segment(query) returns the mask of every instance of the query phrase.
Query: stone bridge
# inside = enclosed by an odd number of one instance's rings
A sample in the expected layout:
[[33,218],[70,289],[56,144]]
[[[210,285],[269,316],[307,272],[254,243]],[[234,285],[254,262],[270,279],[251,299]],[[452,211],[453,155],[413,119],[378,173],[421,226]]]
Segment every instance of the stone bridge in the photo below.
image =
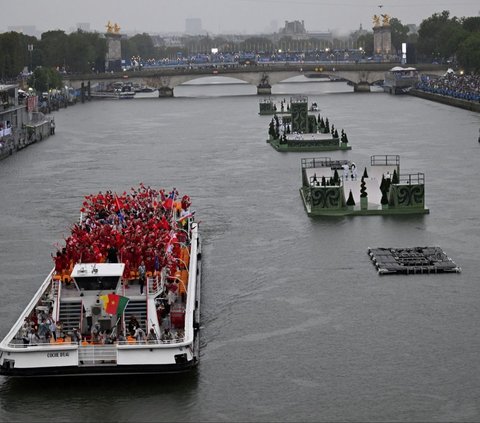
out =
[[[355,92],[370,91],[370,86],[384,80],[385,73],[398,63],[360,63],[356,64],[334,63],[272,63],[268,64],[226,66],[218,65],[211,65],[193,68],[183,67],[133,71],[118,73],[90,74],[86,75],[65,75],[64,82],[77,89],[89,86],[93,91],[98,86],[104,86],[119,81],[127,81],[157,89],[160,97],[173,97],[175,87],[189,81],[212,76],[223,76],[237,79],[256,86],[258,94],[270,94],[272,86],[293,77],[301,75],[312,76],[321,76],[349,81],[353,86]],[[443,65],[415,65],[420,74],[443,75],[448,68]]]

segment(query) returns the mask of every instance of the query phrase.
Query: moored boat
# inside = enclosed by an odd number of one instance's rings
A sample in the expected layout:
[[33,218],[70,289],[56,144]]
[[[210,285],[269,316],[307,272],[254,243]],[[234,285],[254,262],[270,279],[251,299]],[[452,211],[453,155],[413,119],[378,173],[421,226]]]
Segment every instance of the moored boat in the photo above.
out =
[[393,94],[400,94],[409,92],[415,85],[419,79],[417,68],[409,67],[404,68],[399,66],[395,66],[387,72],[385,74],[383,86],[384,91]]
[[54,258],[55,265],[9,332],[0,344],[0,374],[11,376],[45,376],[166,373],[185,371],[196,366],[199,358],[200,295],[201,275],[201,246],[198,226],[190,209],[190,198],[185,195],[180,199],[175,189],[168,193],[142,185],[118,196],[109,191],[86,197],[82,207],[80,221],[74,225],[64,247],[58,250]]

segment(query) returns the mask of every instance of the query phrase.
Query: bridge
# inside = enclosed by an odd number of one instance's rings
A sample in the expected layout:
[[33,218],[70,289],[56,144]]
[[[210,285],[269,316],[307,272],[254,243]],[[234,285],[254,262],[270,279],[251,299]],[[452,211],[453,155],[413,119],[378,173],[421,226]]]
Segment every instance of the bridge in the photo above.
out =
[[[146,69],[125,72],[81,75],[64,75],[64,82],[76,89],[84,89],[89,86],[93,91],[96,87],[105,87],[115,82],[126,81],[157,89],[160,97],[173,97],[175,87],[186,82],[201,78],[216,76],[222,76],[237,79],[256,86],[258,95],[270,94],[272,86],[293,77],[301,75],[322,77],[327,77],[349,81],[354,86],[354,92],[369,92],[371,86],[384,80],[385,73],[398,63],[308,63],[289,62],[248,65],[211,65],[205,66]],[[445,65],[424,64],[415,66],[419,73],[440,76],[448,70]]]

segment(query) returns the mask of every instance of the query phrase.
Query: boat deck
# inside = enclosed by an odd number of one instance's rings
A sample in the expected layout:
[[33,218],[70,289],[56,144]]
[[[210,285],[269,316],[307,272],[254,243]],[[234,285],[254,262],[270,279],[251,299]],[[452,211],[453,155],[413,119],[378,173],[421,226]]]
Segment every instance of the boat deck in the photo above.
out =
[[[367,168],[368,178],[365,178],[366,188],[368,195],[369,208],[371,209],[376,207],[381,210],[382,207],[380,202],[381,200],[382,194],[380,190],[380,185],[383,175],[387,175],[387,171],[391,176],[396,168],[396,165],[379,165],[377,166],[372,166]],[[351,190],[356,204],[360,204],[360,192],[361,178],[364,170],[358,169],[356,179],[352,179],[351,172],[348,173],[348,177],[345,178],[342,168],[337,171],[342,182],[345,199],[347,199]],[[318,180],[321,180],[322,176],[326,178],[333,177],[334,171],[329,167],[318,167],[305,169],[308,180],[316,175]]]

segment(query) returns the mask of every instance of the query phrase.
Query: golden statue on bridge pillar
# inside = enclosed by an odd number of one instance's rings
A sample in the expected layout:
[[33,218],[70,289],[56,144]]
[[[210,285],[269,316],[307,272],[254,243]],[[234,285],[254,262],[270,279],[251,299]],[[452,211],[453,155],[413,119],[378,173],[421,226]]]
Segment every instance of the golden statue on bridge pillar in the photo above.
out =
[[107,30],[107,33],[111,33],[118,34],[120,31],[120,26],[116,23],[112,24],[109,20],[106,26]]

